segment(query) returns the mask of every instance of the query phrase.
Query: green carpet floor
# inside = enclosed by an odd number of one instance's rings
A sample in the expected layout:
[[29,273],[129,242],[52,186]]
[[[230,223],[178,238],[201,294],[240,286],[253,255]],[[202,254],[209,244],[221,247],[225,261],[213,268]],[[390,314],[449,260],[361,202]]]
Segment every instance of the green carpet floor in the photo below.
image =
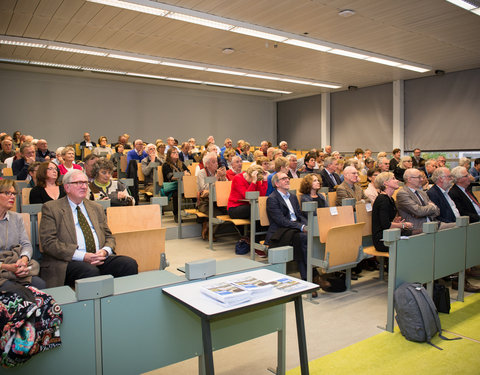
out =
[[[467,296],[464,302],[453,302],[450,314],[439,314],[443,329],[465,337],[461,340],[447,341],[441,339],[437,336],[431,341],[444,350],[439,350],[426,343],[417,343],[406,340],[396,328],[395,333],[384,332],[321,358],[309,362],[310,374],[353,374],[357,375],[366,374],[402,374],[409,375],[413,374],[442,375],[450,374],[475,375],[480,374],[480,294]],[[300,368],[296,368],[287,372],[288,375],[300,374]],[[445,331],[444,335],[450,338],[459,337]],[[328,340],[325,340],[318,345],[328,345]]]

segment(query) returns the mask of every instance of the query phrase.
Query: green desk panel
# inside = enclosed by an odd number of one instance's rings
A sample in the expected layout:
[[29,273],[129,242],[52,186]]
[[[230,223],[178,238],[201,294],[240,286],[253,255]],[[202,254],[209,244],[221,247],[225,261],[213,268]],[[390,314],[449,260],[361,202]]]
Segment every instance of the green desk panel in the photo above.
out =
[[405,282],[416,282],[423,283],[433,281],[434,258],[433,253],[434,240],[433,242],[433,234],[421,234],[419,235],[410,237],[409,239],[399,240],[397,244],[397,267],[395,287],[396,288]]
[[467,228],[467,240],[466,269],[474,266],[480,265],[480,223],[470,224]]
[[435,240],[435,256],[434,279],[438,279],[452,274],[461,271],[465,268],[465,251],[466,231],[466,227],[458,227],[440,231],[434,234]]

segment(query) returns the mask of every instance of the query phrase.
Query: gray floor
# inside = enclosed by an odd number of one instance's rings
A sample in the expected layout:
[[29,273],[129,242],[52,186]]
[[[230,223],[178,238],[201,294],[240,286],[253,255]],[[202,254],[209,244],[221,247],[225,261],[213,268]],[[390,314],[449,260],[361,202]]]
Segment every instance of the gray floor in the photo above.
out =
[[[387,283],[378,279],[378,271],[364,272],[362,277],[352,283],[352,291],[337,294],[320,292],[314,303],[304,300],[304,313],[307,336],[308,358],[312,360],[323,356],[382,332],[378,326],[385,326],[387,305]],[[215,370],[217,374],[237,375],[242,374],[269,374],[268,367],[276,366],[276,334],[271,334],[231,347],[214,352]],[[200,238],[176,239],[166,241],[166,253],[170,266],[166,269],[173,273],[180,274],[176,267],[183,266],[185,262],[209,258],[220,260],[236,257],[234,250],[238,235],[218,236],[218,240],[214,245],[215,251],[208,250],[208,243]],[[291,302],[287,307],[287,341],[286,366],[287,370],[299,366],[294,307]],[[195,358],[150,372],[149,374],[198,374],[198,360]],[[163,225],[170,227],[175,225],[167,212],[163,219]],[[455,290],[450,297],[456,298]]]

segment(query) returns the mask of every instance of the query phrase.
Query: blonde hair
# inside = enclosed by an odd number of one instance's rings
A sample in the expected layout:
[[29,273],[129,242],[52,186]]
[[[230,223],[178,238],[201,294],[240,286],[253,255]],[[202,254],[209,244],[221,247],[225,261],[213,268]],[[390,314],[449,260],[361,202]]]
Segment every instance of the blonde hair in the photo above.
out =
[[376,188],[382,190],[382,192],[385,188],[384,184],[388,181],[395,178],[394,174],[391,172],[381,172],[375,179],[375,180],[374,184]]

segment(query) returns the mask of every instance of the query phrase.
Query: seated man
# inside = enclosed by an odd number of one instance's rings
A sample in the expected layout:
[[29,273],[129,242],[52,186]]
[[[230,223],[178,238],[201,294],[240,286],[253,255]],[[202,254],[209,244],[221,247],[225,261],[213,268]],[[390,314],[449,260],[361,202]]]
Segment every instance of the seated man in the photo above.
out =
[[157,157],[156,148],[155,144],[148,144],[146,147],[146,151],[148,156],[141,161],[141,166],[142,172],[144,176],[145,191],[155,194],[156,192],[153,191],[154,184],[153,183],[154,171],[158,166],[162,165],[162,161]]
[[425,161],[425,172],[426,177],[428,180],[429,184],[434,184],[433,179],[432,181],[432,176],[434,172],[437,168],[437,164],[436,159],[429,159]]
[[289,178],[300,178],[300,174],[298,170],[297,163],[297,156],[294,154],[289,154],[287,157],[288,162],[289,162],[287,175],[288,175]]
[[280,172],[285,173],[289,172],[288,171],[288,165],[289,163],[287,158],[283,157],[278,157],[274,162],[274,172],[267,176],[267,189],[266,196],[268,196],[274,191],[274,187],[272,183],[272,179],[274,175]]
[[331,193],[336,190],[336,186],[341,184],[342,182],[339,175],[336,173],[337,167],[337,160],[333,157],[327,157],[324,161],[324,169],[320,173],[322,180],[322,186],[327,187]]
[[471,183],[468,172],[465,167],[458,166],[453,168],[451,172],[454,180],[454,184],[450,190],[449,193],[459,211],[461,216],[468,216],[471,224],[472,223],[480,221],[480,204],[473,194],[467,189]]
[[84,140],[80,142],[80,146],[82,149],[87,148],[91,150],[92,150],[96,147],[96,143],[92,141],[91,142],[91,137],[89,133],[87,131],[83,136]]
[[44,139],[39,139],[36,144],[37,148],[36,155],[36,160],[40,162],[47,161],[49,161],[55,158],[55,152],[48,150],[48,144],[46,140]]
[[421,233],[423,230],[423,223],[431,221],[436,217],[440,215],[440,210],[430,199],[426,193],[422,188],[422,179],[420,170],[413,168],[411,168],[404,171],[404,181],[405,185],[398,191],[397,196],[396,203],[399,215],[408,222],[413,223],[413,233]]
[[127,166],[128,166],[131,160],[135,160],[139,162],[141,162],[146,156],[147,158],[147,154],[144,150],[144,145],[142,140],[141,139],[137,139],[134,143],[134,149],[129,151],[127,154]]
[[349,166],[344,169],[344,181],[338,186],[336,190],[337,194],[336,202],[336,206],[342,206],[342,200],[348,198],[354,198],[358,202],[370,202],[369,198],[365,194],[362,188],[358,183],[359,179],[359,174],[356,168],[352,166]]
[[13,144],[12,140],[9,138],[5,137],[1,143],[0,160],[1,164],[2,163],[8,158],[13,157],[15,156],[15,152],[12,148]]
[[35,147],[30,143],[24,142],[20,147],[21,158],[13,161],[12,166],[13,174],[17,180],[26,180],[28,175],[28,167],[36,161],[35,156],[36,156]]
[[[427,192],[428,196],[435,205],[439,208],[440,212],[439,216],[435,219],[444,223],[455,223],[460,214],[454,202],[448,194],[448,191],[450,187],[452,178],[450,170],[444,166],[435,170],[432,175],[431,178],[434,184]],[[428,164],[429,160],[427,160],[426,167]]]
[[480,182],[480,158],[476,158],[474,161],[474,166],[470,168],[469,172],[472,176],[473,177],[475,182]]
[[82,171],[74,170],[66,174],[63,179],[63,183],[67,196],[45,203],[42,208],[42,217],[39,231],[43,252],[43,257],[41,263],[41,276],[45,281],[48,287],[55,287],[65,285],[74,286],[77,279],[109,274],[118,277],[132,275],[138,273],[138,266],[134,259],[124,256],[116,256],[113,251],[115,246],[115,240],[108,227],[103,209],[100,205],[86,199],[88,191],[88,178]]

